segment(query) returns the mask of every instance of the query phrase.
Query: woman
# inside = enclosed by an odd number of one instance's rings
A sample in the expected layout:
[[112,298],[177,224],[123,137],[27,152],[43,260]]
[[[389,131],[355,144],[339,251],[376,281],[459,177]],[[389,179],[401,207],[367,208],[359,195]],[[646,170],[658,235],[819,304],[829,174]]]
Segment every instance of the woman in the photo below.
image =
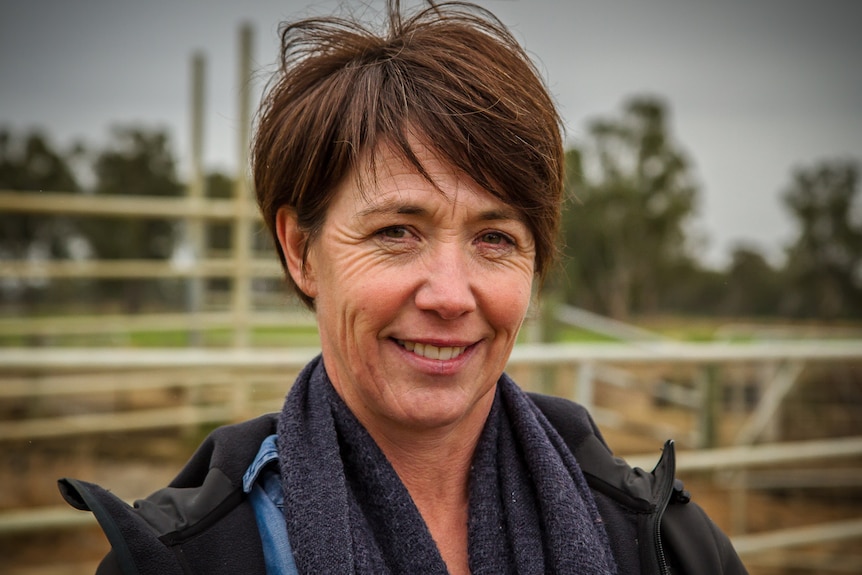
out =
[[260,207],[274,238],[291,287],[316,314],[323,351],[296,380],[281,413],[216,431],[172,484],[131,509],[96,486],[68,479],[61,484],[69,502],[95,512],[113,545],[101,572],[206,573],[641,573],[665,572],[730,573],[745,572],[727,540],[673,482],[672,444],[653,474],[631,469],[612,457],[583,409],[568,402],[524,394],[503,372],[528,307],[533,284],[545,275],[554,255],[562,191],[563,152],[559,116],[531,61],[503,26],[487,12],[464,3],[432,6],[406,17],[391,1],[387,29],[381,36],[348,19],[303,20],[283,28],[282,70],[263,102],[254,148],[253,170]]

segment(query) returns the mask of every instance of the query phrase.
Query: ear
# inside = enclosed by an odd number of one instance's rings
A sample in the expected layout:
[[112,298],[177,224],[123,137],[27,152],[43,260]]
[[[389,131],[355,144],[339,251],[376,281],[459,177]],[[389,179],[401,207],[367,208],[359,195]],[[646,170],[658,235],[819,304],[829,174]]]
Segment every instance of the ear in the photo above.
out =
[[276,230],[280,246],[285,257],[287,267],[292,279],[302,292],[312,299],[317,296],[317,288],[313,270],[310,260],[303,261],[308,237],[307,233],[300,229],[295,211],[288,207],[280,207],[276,215]]

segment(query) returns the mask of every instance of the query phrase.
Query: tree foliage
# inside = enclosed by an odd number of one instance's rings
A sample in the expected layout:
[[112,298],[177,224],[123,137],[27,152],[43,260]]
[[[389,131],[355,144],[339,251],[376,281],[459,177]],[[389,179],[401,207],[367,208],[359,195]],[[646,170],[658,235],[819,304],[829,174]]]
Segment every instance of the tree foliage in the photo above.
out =
[[[64,192],[75,192],[79,190],[79,185],[69,165],[67,155],[57,150],[46,136],[40,132],[18,135],[3,129],[0,133],[0,189],[31,193],[39,193],[43,191]],[[68,240],[72,231],[69,219],[51,215],[20,213],[2,213],[0,217],[0,259],[53,258],[67,256],[69,249]]]
[[[184,188],[176,174],[175,160],[167,134],[162,131],[131,127],[114,129],[109,145],[96,156],[93,168],[96,181],[93,193],[101,195],[178,196]],[[179,239],[179,228],[176,221],[158,218],[91,218],[85,224],[86,235],[97,259],[166,259],[171,256]],[[158,296],[168,284],[141,280],[99,281],[101,299],[119,299],[126,312],[138,312],[146,300],[179,299],[175,293],[165,297]]]
[[783,289],[783,279],[781,270],[776,270],[756,248],[749,246],[737,246],[732,252],[731,261],[724,275],[724,287],[719,298],[714,301],[721,303],[715,311],[723,315],[742,316],[773,316],[777,314]]
[[862,314],[862,213],[855,211],[860,209],[858,166],[852,162],[825,162],[818,165],[797,170],[790,185],[783,194],[784,203],[797,224],[799,232],[796,240],[787,250],[787,274],[790,287],[783,311],[792,315],[833,319]]
[[[729,265],[721,270],[707,268],[693,256],[689,220],[693,216],[699,194],[686,154],[672,138],[666,105],[659,99],[641,97],[627,101],[619,114],[591,121],[582,144],[566,153],[566,191],[570,199],[563,210],[563,272],[545,285],[554,291],[545,296],[623,319],[633,314],[668,313],[746,317],[781,315],[825,319],[862,317],[862,219],[858,165],[853,162],[824,162],[794,171],[782,199],[798,231],[782,267],[773,266],[754,246],[739,246],[733,251]],[[59,151],[43,133],[18,135],[0,130],[0,188],[29,193],[44,191],[73,192],[100,195],[177,196],[185,189],[177,177],[175,157],[166,132],[138,127],[117,128],[105,147],[90,152],[92,183],[85,188],[77,182],[75,167],[82,154]],[[0,260],[90,257],[97,259],[166,259],[175,254],[181,228],[175,220],[132,217],[68,217],[42,214],[0,213]],[[151,280],[89,280],[71,290],[60,282],[16,282],[4,281],[4,296],[16,290],[16,305],[58,301],[117,302],[127,311],[138,311],[146,305],[172,305],[183,301],[181,284]],[[206,249],[212,258],[227,254],[233,242],[229,223],[213,221],[206,226]],[[215,171],[206,176],[205,193],[210,198],[231,198],[234,192],[234,180]],[[260,231],[255,240],[269,254],[269,235]],[[221,279],[210,286],[227,290],[231,281]],[[84,243],[83,251],[70,247]]]
[[[232,234],[231,225],[226,222],[212,222],[207,224],[207,248],[219,251],[223,253],[227,252],[231,248],[232,242]],[[234,180],[229,176],[220,172],[211,172],[206,175],[205,182],[206,195],[212,198],[227,199],[232,197],[234,192]]]
[[626,318],[632,311],[653,312],[660,306],[662,289],[674,281],[673,275],[683,266],[691,266],[687,246],[686,223],[694,211],[698,194],[685,153],[672,141],[666,108],[662,101],[654,98],[641,97],[626,102],[621,117],[596,119],[589,126],[587,142],[579,149],[569,150],[566,159],[568,193],[575,198],[564,213],[565,262],[567,273],[566,300],[618,318]]
[[[127,127],[114,129],[110,143],[95,159],[93,171],[96,177],[94,193],[99,195],[178,196],[183,188],[176,175],[175,161],[166,132]],[[89,240],[97,257],[101,259],[163,259],[170,256],[174,247],[177,232],[175,222],[165,219],[111,218],[90,221],[87,227]]]

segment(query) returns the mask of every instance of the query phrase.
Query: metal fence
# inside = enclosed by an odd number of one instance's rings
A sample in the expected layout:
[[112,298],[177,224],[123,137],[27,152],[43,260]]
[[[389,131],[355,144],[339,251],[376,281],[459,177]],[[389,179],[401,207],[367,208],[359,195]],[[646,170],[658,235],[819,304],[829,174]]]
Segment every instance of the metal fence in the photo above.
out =
[[[219,424],[279,408],[288,377],[316,353],[316,349],[268,350],[250,347],[252,329],[257,326],[313,325],[313,316],[296,311],[278,312],[254,310],[250,290],[254,278],[276,278],[282,273],[275,259],[255,259],[250,242],[237,240],[227,257],[194,260],[181,265],[168,261],[0,261],[0,276],[20,279],[47,278],[230,278],[235,289],[225,310],[210,313],[197,308],[187,313],[0,319],[0,336],[112,333],[161,329],[202,330],[218,327],[231,329],[233,348],[157,350],[32,348],[0,349],[0,405],[24,401],[29,416],[0,420],[0,444],[63,437]],[[681,471],[717,472],[729,487],[735,545],[750,563],[803,562],[789,550],[777,559],[768,550],[862,538],[862,518],[761,533],[746,533],[746,497],[777,464],[794,463],[798,475],[815,464],[829,463],[812,485],[822,485],[842,470],[833,468],[836,458],[857,466],[862,450],[862,436],[783,444],[777,424],[783,401],[809,365],[862,361],[862,340],[798,341],[691,344],[644,337],[626,344],[554,345],[517,345],[508,368],[518,380],[538,389],[573,398],[588,406],[601,427],[657,439],[673,435],[685,449],[679,457]],[[198,198],[96,198],[80,195],[0,191],[0,210],[36,213],[99,215],[105,217],[170,217],[186,223],[207,220],[229,221],[247,237],[256,215],[247,195],[229,201]],[[0,511],[0,534],[33,533],[92,524],[88,515],[68,509],[50,507]],[[616,407],[639,393],[687,411],[691,425],[674,427],[664,421],[643,421]],[[135,390],[178,390],[174,405],[128,409],[121,397]],[[112,397],[97,410],[80,413],[52,412],[52,404],[75,405],[75,398]],[[660,365],[688,371],[684,382],[638,375]],[[719,378],[722,368],[749,372],[747,383],[728,384]],[[730,414],[740,421],[731,439],[719,439],[719,423]],[[649,469],[655,456],[634,454],[629,460]],[[844,485],[862,487],[859,472],[846,473]],[[742,400],[753,380],[757,402],[749,406]],[[724,406],[721,397],[738,398]]]
[[[238,347],[249,345],[254,325],[270,325],[285,318],[255,313],[252,297],[252,281],[257,278],[276,278],[282,275],[275,257],[256,258],[253,248],[254,222],[261,217],[253,201],[247,173],[251,112],[253,30],[248,24],[239,30],[237,90],[237,163],[240,167],[235,177],[232,199],[206,198],[203,159],[204,62],[202,55],[193,55],[191,68],[192,92],[190,112],[191,172],[184,197],[107,196],[49,190],[39,191],[0,190],[0,212],[127,219],[154,218],[174,220],[182,229],[186,253],[183,259],[163,260],[128,259],[115,261],[30,259],[18,260],[0,259],[0,279],[20,281],[71,279],[150,279],[185,278],[189,286],[189,305],[183,314],[153,314],[110,317],[55,317],[47,318],[13,317],[0,318],[0,336],[42,336],[123,332],[132,329],[142,330],[185,329],[191,332],[212,327],[229,327],[233,335],[233,344]],[[231,281],[230,302],[224,311],[208,312],[201,306],[202,279],[222,277]],[[218,257],[207,257],[204,228],[206,222],[224,222],[231,226],[231,251]]]
[[[744,343],[678,343],[518,345],[506,369],[527,387],[570,397],[588,406],[604,430],[618,430],[658,437],[672,433],[683,437],[678,462],[680,474],[706,471],[723,474],[736,515],[745,514],[745,493],[765,485],[763,471],[778,469],[778,476],[787,480],[786,464],[819,469],[806,485],[827,486],[836,462],[857,462],[862,454],[862,436],[788,442],[761,442],[781,409],[781,400],[794,386],[805,366],[835,362],[862,362],[862,340]],[[318,352],[316,348],[283,350],[245,349],[225,350],[189,349],[162,350],[0,349],[0,401],[27,400],[31,405],[43,401],[67,407],[75,397],[111,397],[99,412],[79,414],[60,413],[0,422],[0,442],[29,441],[83,435],[224,423],[279,409],[285,389],[297,371]],[[733,528],[734,544],[746,560],[757,561],[759,557],[775,558],[763,552],[822,542],[832,542],[862,538],[862,517],[764,533],[745,533],[743,520]],[[745,366],[755,373],[773,373],[773,377],[760,381],[760,401],[745,411],[742,425],[724,447],[703,448],[711,421],[724,418],[733,407],[725,401],[716,405],[710,386],[732,387],[740,383],[729,380],[712,381],[717,373]],[[28,532],[92,524],[88,515],[52,507],[0,512],[0,534]],[[695,415],[689,428],[670,429],[662,420],[640,425],[627,417],[625,406],[609,390],[621,390],[629,398],[645,395],[651,401],[668,402]],[[179,390],[169,406],[136,408],[133,404],[118,408],[116,403],[123,393],[142,390]],[[656,366],[686,366],[694,374],[684,393],[670,393],[650,374]],[[655,463],[657,453],[628,455],[629,463],[648,469]],[[843,484],[859,487],[862,476],[857,472]]]

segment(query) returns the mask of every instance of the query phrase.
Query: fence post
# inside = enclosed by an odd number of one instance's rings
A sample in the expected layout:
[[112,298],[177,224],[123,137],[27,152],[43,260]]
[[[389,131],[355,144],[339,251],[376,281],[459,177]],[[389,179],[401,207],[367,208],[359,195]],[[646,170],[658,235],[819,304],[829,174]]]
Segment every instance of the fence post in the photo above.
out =
[[769,363],[765,364],[761,371],[760,385],[761,395],[757,406],[742,427],[737,435],[735,442],[738,445],[752,444],[765,434],[770,441],[779,441],[780,431],[780,412],[783,401],[793,388],[798,380],[804,368],[804,361],[787,361],[776,365]]
[[729,489],[730,507],[731,534],[735,536],[746,534],[748,529],[747,524],[748,495],[749,491],[748,478],[749,474],[747,469],[741,469],[730,473],[730,485]]
[[[205,63],[204,56],[200,53],[194,53],[192,60],[191,121],[191,176],[187,191],[190,200],[199,204],[203,201],[205,193],[205,185],[203,163],[204,120],[204,97]],[[188,343],[193,346],[202,346],[203,340],[199,315],[202,310],[204,295],[204,279],[197,273],[187,279],[187,310],[190,315],[189,322]],[[196,271],[200,270],[202,260],[205,254],[204,224],[199,215],[191,215],[185,220],[186,236],[185,241],[190,259],[190,264]]]
[[233,281],[234,347],[248,347],[251,342],[250,314],[251,310],[251,223],[249,211],[250,199],[250,188],[247,174],[249,145],[250,115],[251,65],[253,32],[251,24],[244,24],[240,29],[239,72],[238,149],[238,169],[235,186],[236,214],[233,229],[233,251],[235,269]]
[[718,440],[716,421],[717,412],[721,400],[720,395],[719,370],[718,366],[713,364],[709,364],[703,367],[701,384],[702,394],[702,399],[700,419],[700,448],[708,448],[717,446]]
[[576,397],[576,401],[582,405],[588,410],[592,409],[594,401],[594,390],[595,368],[594,364],[588,360],[579,364],[578,375],[578,379]]

